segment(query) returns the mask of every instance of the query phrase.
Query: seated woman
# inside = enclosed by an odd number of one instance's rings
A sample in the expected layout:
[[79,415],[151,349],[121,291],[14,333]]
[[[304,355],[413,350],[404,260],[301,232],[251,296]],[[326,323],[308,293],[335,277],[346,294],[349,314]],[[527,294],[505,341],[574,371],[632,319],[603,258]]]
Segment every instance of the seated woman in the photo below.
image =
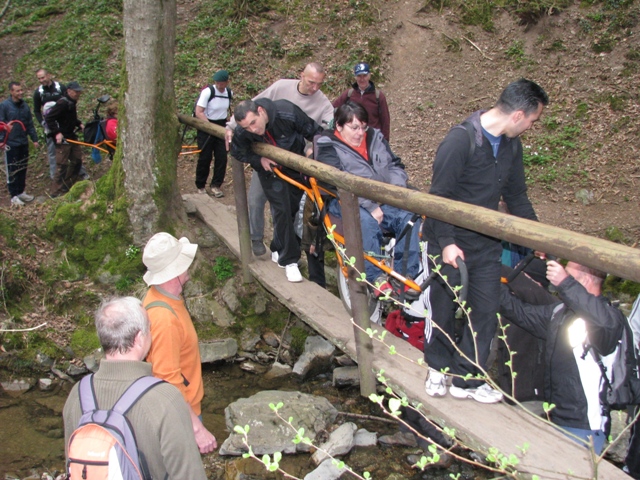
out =
[[118,119],[117,121],[118,106],[117,102],[113,101],[107,106],[106,111],[105,131],[106,139],[115,143],[117,139],[117,129]]
[[[337,109],[334,116],[335,128],[333,132],[326,131],[316,139],[316,160],[352,174],[406,188],[408,178],[400,159],[392,152],[388,143],[378,129],[368,127],[368,113],[361,105],[351,101],[348,101]],[[359,202],[364,252],[373,252],[373,256],[380,255],[383,231],[391,232],[398,237],[412,217],[412,213],[389,205],[379,204],[372,200],[360,197]],[[405,252],[405,238],[410,237],[406,275],[415,278],[420,269],[420,250],[418,236],[420,222],[416,222],[412,230],[402,237],[395,247],[395,270],[401,273],[402,257]],[[365,262],[366,277],[368,282],[377,286],[375,293],[380,297],[392,289],[382,271],[369,262]],[[341,217],[339,201],[332,200],[326,208],[329,214]]]

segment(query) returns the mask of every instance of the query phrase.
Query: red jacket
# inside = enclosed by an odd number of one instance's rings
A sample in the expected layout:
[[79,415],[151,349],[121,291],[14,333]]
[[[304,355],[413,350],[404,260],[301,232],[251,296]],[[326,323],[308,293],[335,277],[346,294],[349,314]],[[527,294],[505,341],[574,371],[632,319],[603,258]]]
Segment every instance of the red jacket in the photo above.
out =
[[[379,90],[377,96],[374,83],[370,81],[369,86],[363,93],[360,92],[357,83],[353,83],[352,88],[347,90],[333,102],[333,107],[338,108],[349,100],[351,100],[362,105],[368,113],[369,119],[368,125],[380,130],[387,141],[390,139],[390,118],[388,106],[384,93]],[[350,91],[352,92],[349,98]]]

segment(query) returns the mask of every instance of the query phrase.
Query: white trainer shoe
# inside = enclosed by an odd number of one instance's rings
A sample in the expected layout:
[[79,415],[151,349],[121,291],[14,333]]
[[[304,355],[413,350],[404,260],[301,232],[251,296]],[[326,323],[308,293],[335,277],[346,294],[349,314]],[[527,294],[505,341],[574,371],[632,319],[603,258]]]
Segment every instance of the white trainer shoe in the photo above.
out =
[[303,281],[303,278],[296,263],[286,265],[285,270],[287,280],[293,283],[298,283]]
[[26,192],[22,192],[21,194],[17,196],[20,200],[26,203],[30,202],[34,200],[34,196],[32,195],[27,194]]
[[11,198],[11,205],[14,206],[23,206],[26,204],[18,197],[20,196],[15,196]]
[[275,263],[281,268],[286,268],[278,263],[279,259],[279,255],[277,251],[272,251],[271,254],[271,260]]
[[441,397],[446,395],[447,389],[446,381],[447,381],[446,374],[432,368],[429,368],[429,373],[425,385],[425,390],[428,395],[435,397]]
[[491,404],[500,402],[503,398],[503,394],[496,390],[486,383],[484,383],[476,388],[468,388],[466,389],[458,387],[452,385],[449,390],[450,394],[454,397],[460,399],[473,399],[481,403]]

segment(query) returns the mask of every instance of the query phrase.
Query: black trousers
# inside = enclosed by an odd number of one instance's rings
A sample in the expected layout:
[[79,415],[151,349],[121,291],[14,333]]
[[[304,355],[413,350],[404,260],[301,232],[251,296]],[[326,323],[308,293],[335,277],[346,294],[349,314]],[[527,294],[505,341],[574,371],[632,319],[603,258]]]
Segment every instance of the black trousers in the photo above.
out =
[[[295,232],[294,223],[298,210],[303,191],[281,179],[271,172],[258,172],[258,177],[272,209],[274,233],[270,248],[272,252],[279,252],[279,265],[284,266],[297,262],[301,255],[300,242]],[[300,174],[287,169],[287,175],[297,180],[302,181]]]
[[[497,326],[497,313],[499,306],[501,259],[501,246],[499,242],[479,242],[483,247],[479,249],[466,249],[462,247],[469,274],[469,289],[466,308],[471,310],[470,316],[462,316],[463,327],[457,343],[458,347],[471,361],[464,358],[454,347],[451,341],[456,339],[456,324],[455,313],[459,306],[454,301],[454,295],[441,276],[437,277],[428,288],[428,317],[443,330],[426,323],[424,359],[430,367],[439,370],[448,367],[450,373],[462,376],[469,374],[474,377],[481,372],[474,362],[485,368],[491,345]],[[452,287],[460,285],[460,275],[459,270],[449,265],[443,265],[441,273]],[[479,380],[465,380],[454,376],[453,383],[457,387],[468,388],[477,387],[485,381]],[[436,262],[441,263],[442,252],[439,246],[430,242],[427,246],[427,252],[430,257],[437,256]],[[426,267],[430,271],[434,266],[430,259]]]
[[[205,188],[209,174],[212,158],[215,159],[213,171],[213,176],[210,185],[218,188],[223,184],[226,172],[227,162],[227,152],[224,139],[221,139],[198,130],[197,137],[197,144],[200,151],[196,169],[196,177],[195,184],[198,189]],[[225,126],[227,120],[221,120],[211,121],[210,122],[218,125]]]
[[5,152],[5,158],[7,178],[7,184],[10,196],[10,197],[14,197],[23,193],[25,189],[29,155],[29,147],[27,143],[26,145],[14,146],[13,147],[7,146]]
[[[625,466],[627,467],[629,475],[636,479],[640,479],[640,427],[636,421],[631,428],[628,453],[625,459]],[[634,417],[640,407],[636,406],[634,410]]]

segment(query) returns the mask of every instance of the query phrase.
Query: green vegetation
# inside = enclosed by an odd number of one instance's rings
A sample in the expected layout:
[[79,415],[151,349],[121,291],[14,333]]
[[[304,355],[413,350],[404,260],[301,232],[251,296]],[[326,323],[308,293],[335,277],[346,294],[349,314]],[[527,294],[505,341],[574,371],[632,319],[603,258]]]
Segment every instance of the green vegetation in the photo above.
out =
[[221,283],[228,279],[233,277],[235,273],[234,263],[227,257],[222,256],[218,256],[214,262],[212,267],[214,275],[220,283]]

